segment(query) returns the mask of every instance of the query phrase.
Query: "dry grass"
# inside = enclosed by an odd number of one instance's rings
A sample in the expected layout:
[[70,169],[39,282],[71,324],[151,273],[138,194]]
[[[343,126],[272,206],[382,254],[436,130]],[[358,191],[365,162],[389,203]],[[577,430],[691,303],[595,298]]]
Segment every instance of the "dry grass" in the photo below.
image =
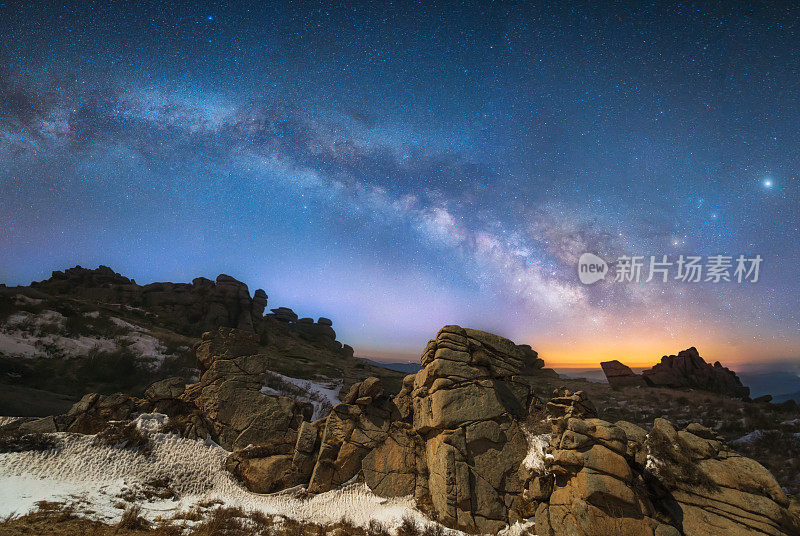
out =
[[30,433],[26,434],[16,430],[0,431],[0,453],[36,451],[38,452],[56,449],[61,446],[61,442],[56,437],[49,434],[37,433]]
[[117,422],[113,421],[109,423],[108,427],[97,435],[94,440],[95,444],[108,446],[118,448],[133,449],[144,455],[150,455],[152,448],[148,435],[137,428],[136,423],[130,422]]
[[[143,518],[141,508],[137,505],[128,506],[120,521],[114,526],[78,516],[73,507],[65,504],[44,501],[37,504],[38,510],[25,516],[0,519],[0,536],[14,536],[47,534],[53,536],[180,536],[390,536],[388,528],[374,521],[366,528],[357,527],[347,522],[342,522],[332,525],[319,525],[268,515],[258,512],[247,512],[239,508],[216,507],[202,516],[199,509],[177,515],[172,519],[153,524]],[[440,525],[423,528],[407,518],[397,529],[396,536],[443,536],[445,531]]]
[[141,516],[141,507],[138,505],[132,505],[125,510],[117,526],[117,529],[138,530],[145,530],[150,527],[150,523]]

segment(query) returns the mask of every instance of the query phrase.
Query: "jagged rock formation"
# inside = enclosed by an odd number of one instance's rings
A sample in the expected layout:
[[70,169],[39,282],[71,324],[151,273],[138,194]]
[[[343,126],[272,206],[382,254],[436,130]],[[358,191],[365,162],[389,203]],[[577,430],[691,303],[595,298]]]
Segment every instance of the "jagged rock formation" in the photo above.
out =
[[649,386],[675,388],[690,388],[708,391],[739,398],[748,398],[750,389],[744,386],[736,374],[716,361],[712,366],[700,356],[696,348],[692,347],[678,353],[678,355],[663,356],[660,363],[637,375],[628,367],[616,360],[600,363],[610,385],[614,388],[633,386]]
[[678,353],[678,355],[663,356],[660,363],[642,373],[648,384],[661,387],[687,387],[710,391],[742,398],[749,396],[749,388],[744,386],[734,372],[722,366],[719,361],[710,366],[699,354],[696,348],[692,347]]
[[378,378],[371,378],[355,385],[323,422],[301,424],[293,455],[269,452],[256,459],[252,450],[243,449],[232,454],[228,465],[253,491],[280,488],[266,483],[279,481],[284,486],[305,484],[310,493],[329,491],[359,475],[378,494],[386,496],[412,495],[434,516],[448,524],[494,532],[512,520],[522,519],[525,508],[522,493],[524,484],[518,468],[528,449],[522,423],[527,414],[530,398],[530,387],[523,375],[549,374],[553,371],[541,371],[543,363],[530,347],[517,345],[499,336],[456,326],[445,326],[427,346],[421,361],[424,367],[419,373],[405,377],[401,391],[394,397],[387,397]]
[[800,530],[800,506],[786,496],[770,473],[756,462],[730,451],[710,429],[694,424],[679,432],[665,419],[656,419],[651,433],[628,422],[610,423],[599,419],[566,416],[553,418],[547,470],[534,480],[544,480],[531,488],[544,491],[533,497],[541,501],[536,512],[536,534],[551,536],[563,534],[676,536],[683,534],[694,536],[768,534],[773,536],[798,534]]
[[252,455],[245,451],[232,454],[229,465],[252,490],[276,489],[301,484],[313,493],[327,491],[354,478],[361,478],[375,493],[385,496],[413,495],[421,508],[448,525],[493,533],[509,522],[535,516],[537,534],[552,536],[564,534],[677,536],[681,534],[715,535],[721,526],[726,534],[792,535],[800,528],[797,504],[789,500],[765,468],[728,450],[711,432],[695,424],[677,433],[666,421],[657,420],[652,433],[627,422],[610,423],[597,418],[597,410],[583,392],[556,391],[546,407],[550,433],[547,456],[536,468],[523,464],[534,442],[524,430],[531,405],[530,386],[536,379],[537,364],[526,350],[499,336],[448,325],[428,345],[421,359],[424,369],[405,378],[402,390],[393,399],[384,395],[376,378],[355,385],[326,420],[302,424],[293,453],[251,458],[242,470],[242,459]]
[[650,432],[631,423],[604,421],[585,393],[557,389],[546,405],[531,394],[536,383],[550,374],[533,351],[494,334],[447,325],[428,344],[421,358],[422,371],[405,377],[400,392],[390,397],[377,377],[354,383],[326,418],[312,422],[307,404],[261,392],[264,370],[270,359],[255,333],[226,328],[205,335],[196,350],[201,381],[187,386],[179,379],[166,379],[151,386],[144,397],[86,395],[67,415],[14,423],[24,431],[65,430],[96,434],[111,420],[126,420],[145,410],[169,414],[172,428],[189,437],[214,439],[231,452],[225,465],[253,492],[270,493],[302,484],[312,494],[333,489],[353,479],[361,479],[376,493],[385,497],[411,495],[426,513],[451,526],[491,533],[514,521],[534,517],[536,535],[547,536],[578,534],[585,536],[678,536],[747,535],[792,536],[800,534],[800,505],[783,492],[771,474],[755,461],[734,453],[709,429],[693,423],[679,432],[665,419],[656,419]]
[[280,307],[265,315],[268,297],[264,290],[258,288],[251,297],[247,285],[228,275],[220,274],[215,281],[202,277],[195,278],[191,283],[179,283],[163,282],[139,285],[135,281],[115,272],[105,265],[92,270],[78,266],[62,271],[54,271],[50,279],[32,283],[31,287],[48,294],[75,297],[100,303],[123,304],[128,307],[141,308],[155,315],[163,325],[169,326],[183,334],[200,336],[203,332],[214,330],[219,327],[231,327],[246,331],[253,331],[264,336],[276,329],[272,323],[293,324],[293,328],[305,337],[334,342],[335,336],[330,319],[322,318],[316,324],[311,318],[300,319],[290,308]]
[[32,283],[32,287],[52,295],[69,295],[97,302],[113,303],[143,308],[154,313],[163,321],[173,325],[180,332],[198,334],[222,326],[232,327],[252,331],[254,327],[254,322],[261,318],[267,303],[267,297],[263,290],[257,290],[254,297],[250,297],[247,285],[225,274],[219,275],[215,281],[200,277],[189,283],[153,283],[142,286],[104,266],[94,269],[86,269],[79,266],[63,271],[54,271],[50,279]]
[[182,378],[169,378],[155,383],[148,388],[143,398],[120,394],[109,395],[87,394],[66,415],[31,421],[24,426],[36,426],[45,431],[64,431],[82,433],[98,433],[109,421],[129,419],[139,413],[156,411],[170,416],[173,427],[186,437],[213,440],[228,450],[242,449],[250,445],[270,446],[270,453],[288,453],[294,449],[300,424],[311,419],[313,404],[288,397],[265,394],[266,376],[275,361],[292,357],[290,351],[313,351],[330,361],[342,359],[358,364],[346,348],[328,349],[317,346],[303,346],[302,341],[280,339],[265,348],[256,333],[229,328],[221,328],[205,333],[195,349],[200,378],[198,382],[188,385]]

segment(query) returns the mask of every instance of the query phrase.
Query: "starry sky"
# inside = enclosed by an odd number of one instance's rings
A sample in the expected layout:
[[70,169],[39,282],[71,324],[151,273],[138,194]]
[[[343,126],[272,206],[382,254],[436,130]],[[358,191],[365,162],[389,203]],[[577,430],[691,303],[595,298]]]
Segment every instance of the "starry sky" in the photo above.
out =
[[[45,279],[54,269],[104,264],[141,282],[180,281],[226,273],[270,294],[270,307],[290,306],[301,316],[330,316],[340,340],[355,346],[357,355],[393,360],[417,358],[428,339],[445,323],[493,331],[533,346],[550,366],[589,366],[613,357],[635,367],[693,345],[708,359],[733,365],[800,360],[800,127],[800,10],[790,2],[660,2],[378,3],[254,2],[250,3],[0,2],[0,281],[10,285]],[[758,282],[579,283],[576,260],[587,251],[611,261],[622,255],[762,255]]]

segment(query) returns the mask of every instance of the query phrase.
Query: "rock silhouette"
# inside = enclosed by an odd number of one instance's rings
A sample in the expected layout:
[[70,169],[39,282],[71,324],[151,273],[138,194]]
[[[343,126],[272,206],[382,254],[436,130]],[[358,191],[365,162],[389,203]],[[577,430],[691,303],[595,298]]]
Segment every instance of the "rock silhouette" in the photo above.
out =
[[690,388],[713,392],[732,397],[747,398],[750,391],[748,387],[744,386],[736,374],[729,369],[721,365],[718,361],[711,365],[702,358],[695,347],[680,351],[677,355],[663,356],[660,363],[644,371],[640,375],[636,374],[627,366],[616,360],[600,363],[603,371],[610,385],[614,388],[620,388],[632,386],[649,386],[673,388]]

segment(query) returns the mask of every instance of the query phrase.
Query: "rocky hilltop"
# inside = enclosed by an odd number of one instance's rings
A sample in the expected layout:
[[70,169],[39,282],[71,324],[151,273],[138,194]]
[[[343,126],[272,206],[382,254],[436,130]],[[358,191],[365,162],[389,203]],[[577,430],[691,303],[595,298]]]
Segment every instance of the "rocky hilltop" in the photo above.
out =
[[512,522],[528,522],[538,536],[584,535],[677,536],[759,535],[788,536],[800,534],[800,507],[761,464],[734,451],[716,431],[696,423],[679,428],[659,417],[646,428],[624,420],[604,420],[585,392],[558,388],[546,398],[536,395],[556,379],[532,349],[494,334],[446,325],[423,350],[420,372],[405,377],[398,393],[385,390],[379,377],[354,383],[326,417],[313,420],[311,404],[273,394],[266,389],[268,356],[260,352],[257,334],[225,327],[205,334],[195,350],[200,381],[188,384],[177,378],[154,383],[144,397],[87,395],[65,415],[11,423],[21,433],[67,431],[93,434],[132,420],[142,413],[167,415],[170,429],[187,438],[211,439],[230,452],[224,466],[252,492],[269,493],[300,486],[312,495],[328,492],[355,480],[363,482],[376,494],[385,498],[411,496],[418,508],[435,520],[468,532],[495,533]]
[[195,278],[191,283],[160,282],[141,285],[103,265],[95,269],[88,269],[78,266],[62,271],[54,271],[50,279],[32,283],[30,287],[53,296],[68,296],[97,303],[122,304],[130,308],[142,308],[154,314],[163,325],[171,326],[180,333],[200,336],[203,332],[222,327],[231,327],[247,331],[264,332],[262,325],[265,319],[298,324],[298,328],[306,335],[335,340],[330,319],[321,318],[316,322],[310,318],[300,318],[288,307],[279,307],[264,315],[269,298],[263,289],[258,289],[251,296],[247,285],[226,274],[219,274],[215,281],[202,277]]
[[695,347],[680,351],[677,355],[663,356],[660,363],[644,371],[640,375],[635,373],[628,367],[617,360],[602,362],[601,366],[610,385],[615,388],[635,386],[648,386],[674,388],[688,388],[702,390],[739,398],[747,398],[750,393],[749,387],[744,386],[736,374],[718,361],[711,365],[702,358]]
[[379,376],[390,388],[399,390],[402,374],[353,358],[353,348],[338,341],[331,319],[300,317],[289,307],[267,309],[268,295],[260,288],[251,295],[246,284],[222,273],[214,281],[200,277],[189,283],[155,283],[141,285],[105,266],[90,270],[80,266],[53,273],[49,279],[18,287],[0,287],[0,399],[0,414],[34,416],[62,412],[90,391],[108,395],[118,392],[141,397],[149,384],[174,375],[190,380],[198,375],[192,350],[203,333],[225,326],[251,335],[258,352],[269,358],[264,367],[275,373],[271,388],[308,398],[305,382],[312,382],[333,399],[338,391],[370,376]]

